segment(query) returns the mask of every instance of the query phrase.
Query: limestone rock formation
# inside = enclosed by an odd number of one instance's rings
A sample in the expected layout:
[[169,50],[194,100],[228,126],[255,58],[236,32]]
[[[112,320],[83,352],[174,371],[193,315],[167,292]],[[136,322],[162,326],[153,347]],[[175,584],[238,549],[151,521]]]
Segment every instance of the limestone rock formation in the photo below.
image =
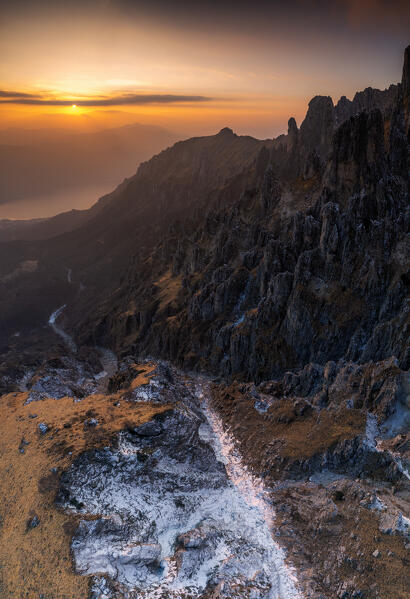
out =
[[[405,129],[406,106],[400,96],[397,101],[390,142],[386,142],[384,131],[385,118],[379,109],[349,117],[333,134],[333,108],[331,99],[317,97],[311,103],[306,119],[299,132],[293,119],[289,124],[289,157],[298,147],[298,160],[312,148],[320,166],[310,182],[304,182],[301,174],[291,182],[277,174],[276,151],[263,150],[255,162],[254,173],[239,196],[212,208],[189,223],[171,229],[150,254],[149,263],[144,255],[129,269],[125,284],[109,301],[109,313],[103,309],[80,326],[82,339],[114,344],[119,351],[162,356],[185,368],[198,368],[227,377],[259,381],[281,375],[285,369],[303,367],[310,362],[325,364],[328,360],[379,361],[395,355],[401,368],[409,368],[407,299],[408,288],[408,147]],[[325,151],[330,135],[332,139],[327,160]]]

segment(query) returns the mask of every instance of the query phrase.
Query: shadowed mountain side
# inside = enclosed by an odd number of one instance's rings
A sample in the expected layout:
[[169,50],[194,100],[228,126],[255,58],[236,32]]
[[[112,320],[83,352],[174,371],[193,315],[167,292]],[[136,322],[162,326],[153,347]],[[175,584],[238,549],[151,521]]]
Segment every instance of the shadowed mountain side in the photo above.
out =
[[17,241],[36,241],[48,239],[71,231],[80,227],[89,220],[97,215],[110,201],[114,200],[117,194],[127,183],[126,178],[114,191],[101,197],[91,208],[84,210],[72,210],[58,214],[54,217],[25,220],[10,220],[6,219],[0,220],[0,242]]
[[[0,557],[6,594],[24,587],[24,593],[69,595],[82,586],[71,570],[89,579],[89,594],[96,598],[187,596],[199,599],[266,599],[276,595],[288,599],[408,599],[406,576],[410,535],[409,270],[410,241],[409,46],[406,50],[402,82],[382,92],[368,89],[334,106],[330,96],[313,97],[300,129],[291,117],[288,135],[262,142],[224,129],[217,135],[181,141],[140,166],[137,172],[86,212],[68,213],[31,225],[24,239],[0,242],[0,386],[5,434],[1,434],[6,491],[3,503],[5,541]],[[60,575],[50,580],[50,565],[57,564]]]
[[[91,304],[95,299],[116,289],[127,270],[132,257],[138,253],[148,251],[165,235],[174,220],[185,220],[200,215],[210,206],[232,201],[245,186],[245,181],[252,177],[256,157],[265,143],[249,137],[236,136],[229,130],[224,130],[217,135],[180,142],[142,165],[135,176],[125,181],[111,194],[103,198],[91,210],[75,216],[87,220],[73,231],[48,239],[37,241],[3,242],[0,263],[1,290],[0,297],[2,310],[1,325],[3,333],[14,331],[27,318],[22,318],[15,298],[27,284],[27,295],[35,304],[41,303],[40,314],[65,302],[66,285],[56,285],[57,280],[65,280],[67,267],[73,271],[73,285],[79,290],[78,305]],[[36,225],[37,229],[54,226],[56,219],[66,223],[72,217],[68,213]],[[42,297],[35,297],[31,291],[33,277],[42,279]],[[33,327],[41,324],[42,316],[33,320]],[[30,275],[26,270],[26,263],[32,264]]]
[[[153,252],[140,250],[116,294],[106,299],[84,319],[83,312],[75,326],[83,342],[111,343],[119,351],[161,356],[172,360],[184,368],[200,368],[228,377],[260,380],[279,375],[287,368],[299,368],[310,362],[322,362],[344,358],[356,361],[383,359],[392,355],[397,357],[402,368],[408,368],[410,356],[405,339],[409,324],[406,309],[408,286],[408,150],[406,72],[388,111],[373,110],[350,117],[334,131],[331,98],[314,99],[300,130],[297,167],[283,176],[276,174],[289,165],[283,157],[295,150],[291,143],[281,159],[275,142],[272,151],[262,150],[255,163],[253,179],[248,178],[245,191],[230,202],[208,211],[205,216],[173,228],[157,245]],[[312,151],[316,154],[318,169],[307,169]]]

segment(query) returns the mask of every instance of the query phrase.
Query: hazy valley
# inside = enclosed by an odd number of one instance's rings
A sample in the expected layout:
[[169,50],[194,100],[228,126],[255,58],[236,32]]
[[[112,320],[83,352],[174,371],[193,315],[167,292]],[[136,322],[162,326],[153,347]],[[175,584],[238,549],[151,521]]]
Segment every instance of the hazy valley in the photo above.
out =
[[105,130],[85,132],[53,129],[26,130],[22,128],[12,128],[0,131],[0,219],[13,218],[29,218],[53,216],[67,210],[88,208],[102,195],[108,192],[126,177],[133,173],[139,164],[164,148],[174,143],[180,136],[156,126],[134,124]]

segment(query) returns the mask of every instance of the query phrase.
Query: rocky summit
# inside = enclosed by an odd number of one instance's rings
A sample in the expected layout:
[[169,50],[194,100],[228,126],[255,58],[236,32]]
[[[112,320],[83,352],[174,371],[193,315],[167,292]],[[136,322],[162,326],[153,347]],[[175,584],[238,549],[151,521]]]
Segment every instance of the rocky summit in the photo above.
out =
[[330,96],[314,96],[300,126],[290,117],[287,134],[266,141],[237,135],[226,126],[217,135],[180,141],[141,165],[136,174],[78,217],[69,213],[18,228],[0,238],[0,389],[1,393],[0,596],[87,599],[407,599],[410,544],[410,394],[409,299],[410,47],[406,48],[402,80],[383,91],[370,88],[334,103]]

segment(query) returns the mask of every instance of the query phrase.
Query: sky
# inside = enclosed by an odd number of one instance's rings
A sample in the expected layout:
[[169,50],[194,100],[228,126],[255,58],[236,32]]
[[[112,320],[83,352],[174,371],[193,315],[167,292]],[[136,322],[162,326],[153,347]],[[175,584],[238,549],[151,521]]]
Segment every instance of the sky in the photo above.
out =
[[136,122],[156,124],[185,135],[212,133],[227,125],[239,134],[250,134],[260,138],[272,137],[286,131],[288,118],[293,115],[300,125],[309,100],[316,94],[331,95],[335,103],[342,94],[352,98],[355,92],[369,86],[383,88],[400,80],[404,47],[410,42],[410,3],[402,0],[352,0],[222,1],[217,2],[152,0],[144,3],[137,0],[0,0],[0,127],[95,129],[107,128]]

